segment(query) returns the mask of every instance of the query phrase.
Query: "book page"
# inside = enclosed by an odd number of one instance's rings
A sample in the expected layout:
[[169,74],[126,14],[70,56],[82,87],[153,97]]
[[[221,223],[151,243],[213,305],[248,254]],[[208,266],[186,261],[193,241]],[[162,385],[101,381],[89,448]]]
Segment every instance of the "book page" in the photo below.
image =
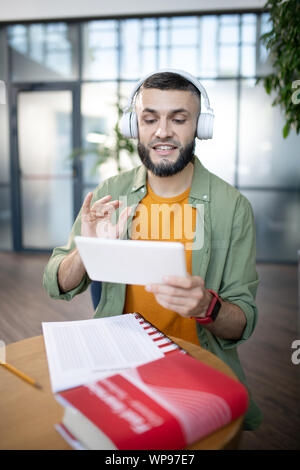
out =
[[130,367],[134,367],[164,357],[163,352],[147,333],[137,320],[134,314],[122,315],[98,319],[64,322],[44,322],[42,325],[52,389],[54,393],[62,390],[80,385],[84,383],[106,377],[112,374]]

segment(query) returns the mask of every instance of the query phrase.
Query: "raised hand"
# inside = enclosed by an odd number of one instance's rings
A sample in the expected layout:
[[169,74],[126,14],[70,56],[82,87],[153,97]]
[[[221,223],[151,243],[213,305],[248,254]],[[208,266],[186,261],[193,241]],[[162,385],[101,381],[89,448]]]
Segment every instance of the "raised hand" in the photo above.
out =
[[123,231],[128,218],[131,212],[131,208],[129,207],[124,208],[120,215],[117,223],[113,224],[111,221],[111,217],[114,211],[118,209],[122,203],[121,201],[117,200],[111,201],[111,195],[106,196],[97,201],[90,207],[93,194],[91,191],[85,198],[83,203],[81,217],[81,235],[89,237],[108,238],[114,239],[118,238]]

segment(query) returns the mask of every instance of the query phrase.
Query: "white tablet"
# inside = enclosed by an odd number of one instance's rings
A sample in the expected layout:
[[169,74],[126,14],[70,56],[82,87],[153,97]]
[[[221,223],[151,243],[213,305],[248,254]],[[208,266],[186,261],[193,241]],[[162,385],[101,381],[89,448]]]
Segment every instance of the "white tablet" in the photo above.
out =
[[183,244],[179,242],[145,241],[135,240],[105,239],[76,236],[75,241],[84,265],[91,280],[130,284],[144,285],[154,283],[163,283],[163,277],[168,275],[187,276],[185,253]]

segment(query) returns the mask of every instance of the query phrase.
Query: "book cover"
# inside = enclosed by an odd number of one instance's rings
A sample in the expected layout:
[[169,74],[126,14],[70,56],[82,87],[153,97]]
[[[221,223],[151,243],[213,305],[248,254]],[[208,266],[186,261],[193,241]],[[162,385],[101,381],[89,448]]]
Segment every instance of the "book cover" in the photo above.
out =
[[58,400],[66,409],[63,425],[88,449],[104,449],[135,450],[146,449],[159,450],[182,449],[221,428],[245,413],[248,405],[248,393],[241,383],[206,365],[179,350],[162,358],[138,367],[132,368],[104,379],[61,392],[57,396]]

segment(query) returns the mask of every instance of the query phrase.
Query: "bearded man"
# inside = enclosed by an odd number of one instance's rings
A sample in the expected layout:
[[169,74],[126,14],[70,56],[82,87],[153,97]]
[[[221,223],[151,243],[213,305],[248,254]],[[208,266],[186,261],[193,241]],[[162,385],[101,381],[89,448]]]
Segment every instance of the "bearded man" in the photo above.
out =
[[[229,365],[245,385],[246,381],[238,356],[237,347],[251,336],[257,321],[257,311],[255,299],[258,282],[256,267],[255,232],[253,213],[249,201],[233,187],[206,169],[194,154],[195,139],[199,134],[199,120],[201,116],[201,86],[186,73],[165,71],[151,74],[139,85],[134,94],[136,136],[138,140],[138,151],[142,165],[106,180],[86,196],[66,246],[55,248],[44,272],[44,286],[53,298],[69,300],[86,289],[90,282],[74,242],[74,236],[123,238],[127,237],[132,239],[178,241],[184,244],[187,269],[187,277],[169,276],[163,283],[146,286],[118,284],[103,282],[100,301],[95,310],[95,318],[137,312],[165,334],[181,338],[207,349],[218,356]],[[256,429],[262,420],[260,411],[251,398],[244,424],[245,429]],[[118,214],[117,223],[112,222],[112,213]],[[121,199],[127,201],[126,207],[122,207]]]

